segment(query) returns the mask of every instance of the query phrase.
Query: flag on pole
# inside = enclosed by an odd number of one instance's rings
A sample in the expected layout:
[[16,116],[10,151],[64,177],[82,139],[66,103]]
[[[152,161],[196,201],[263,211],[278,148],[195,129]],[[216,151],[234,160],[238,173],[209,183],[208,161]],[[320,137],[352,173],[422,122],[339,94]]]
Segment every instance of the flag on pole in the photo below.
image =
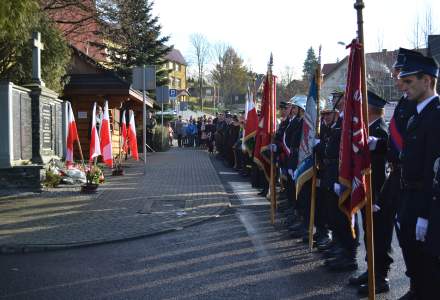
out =
[[130,110],[129,113],[129,122],[128,139],[130,151],[133,158],[137,160],[139,159],[138,155],[138,151],[136,134],[136,130],[134,118],[134,114],[132,110]]
[[341,185],[341,192],[339,200],[339,207],[350,219],[365,204],[367,190],[365,174],[369,172],[370,160],[370,154],[368,146],[366,125],[363,118],[362,110],[361,75],[361,46],[358,41],[353,41],[350,46],[350,53],[348,65],[347,84],[345,95],[345,101],[344,116],[342,128],[339,158],[339,181]]
[[302,132],[298,155],[298,166],[294,173],[294,179],[296,183],[296,194],[298,195],[303,185],[312,178],[313,174],[314,159],[313,150],[315,143],[316,134],[317,106],[317,89],[318,89],[316,76],[318,72],[315,72],[314,76],[312,77],[309,89],[303,121]]
[[126,117],[126,112],[125,109],[122,113],[122,124],[121,128],[122,134],[122,150],[127,153],[128,149],[127,136],[127,129],[125,115]]
[[95,101],[93,108],[92,116],[91,133],[90,151],[88,152],[90,153],[89,158],[90,163],[92,163],[94,158],[99,156],[101,153],[100,146],[100,142],[98,132],[96,126],[96,103]]
[[261,113],[256,133],[256,142],[254,152],[254,161],[264,172],[266,179],[270,182],[270,150],[271,138],[276,129],[275,108],[275,96],[276,76],[270,75],[266,76],[263,88],[263,93]]
[[67,102],[67,110],[68,108],[67,121],[68,127],[67,134],[67,138],[66,147],[67,145],[66,154],[66,165],[70,167],[73,163],[73,154],[74,142],[78,140],[79,139],[77,131],[77,128],[74,116],[70,102]]
[[103,116],[103,118],[101,128],[101,144],[100,142],[101,150],[101,155],[102,153],[104,163],[111,167],[113,166],[112,148],[110,127],[110,123],[108,107],[108,101],[105,101]]
[[245,127],[243,137],[243,144],[245,148],[249,155],[252,155],[255,145],[255,138],[258,126],[258,118],[252,93],[248,90],[246,102],[245,120]]

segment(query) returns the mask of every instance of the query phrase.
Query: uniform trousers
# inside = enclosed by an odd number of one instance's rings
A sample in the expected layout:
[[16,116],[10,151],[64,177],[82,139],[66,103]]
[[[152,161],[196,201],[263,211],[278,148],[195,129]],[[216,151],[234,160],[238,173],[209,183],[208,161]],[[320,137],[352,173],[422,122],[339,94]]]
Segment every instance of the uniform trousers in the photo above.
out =
[[[411,278],[411,282],[416,294],[417,298],[422,300],[435,299],[440,295],[440,257],[435,257],[426,251],[425,242],[417,241],[415,236],[416,228],[417,216],[412,215],[410,216],[412,209],[408,208],[406,215],[399,216],[400,225],[398,223],[399,231],[399,238],[401,247],[407,270],[407,274]],[[403,194],[402,193],[404,203],[409,205],[411,208],[415,204],[420,194],[417,190],[405,190]]]

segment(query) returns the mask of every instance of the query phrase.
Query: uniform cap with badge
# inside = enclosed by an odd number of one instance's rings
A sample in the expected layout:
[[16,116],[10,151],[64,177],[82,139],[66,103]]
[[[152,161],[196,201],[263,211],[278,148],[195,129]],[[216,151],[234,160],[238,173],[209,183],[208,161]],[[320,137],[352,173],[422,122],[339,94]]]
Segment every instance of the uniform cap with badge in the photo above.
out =
[[408,54],[404,56],[403,61],[403,65],[399,74],[399,78],[404,78],[412,75],[423,74],[429,75],[433,77],[437,78],[439,73],[439,67],[437,63],[434,58],[421,55]]

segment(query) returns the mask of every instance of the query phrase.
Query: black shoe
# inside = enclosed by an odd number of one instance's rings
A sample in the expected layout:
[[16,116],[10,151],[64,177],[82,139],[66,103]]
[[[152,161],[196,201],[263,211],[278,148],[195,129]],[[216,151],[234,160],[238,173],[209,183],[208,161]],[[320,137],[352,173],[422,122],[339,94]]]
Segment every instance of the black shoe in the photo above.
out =
[[416,299],[416,294],[414,290],[410,289],[407,293],[398,299],[399,300],[416,300],[417,298]]
[[[377,279],[376,277],[375,288],[375,294],[378,294],[388,292],[390,289],[389,281],[388,278]],[[358,289],[358,294],[361,296],[366,296],[370,293],[369,292],[368,284],[362,284]]]
[[343,272],[354,271],[358,269],[358,265],[356,260],[357,259],[348,257],[343,257],[345,258],[336,259],[328,264],[327,267],[328,267],[330,271],[339,272]]
[[260,196],[266,196],[267,192],[267,190],[263,190],[257,194]]
[[324,257],[327,258],[333,258],[341,256],[345,256],[347,255],[346,251],[342,248],[338,246],[334,246],[328,250],[323,252]]
[[350,278],[349,279],[349,285],[356,286],[358,286],[369,283],[368,282],[368,272],[366,271],[358,276],[354,276]]
[[328,234],[324,235],[318,235],[316,239],[317,244],[318,246],[321,245],[326,245],[330,243],[332,241]]

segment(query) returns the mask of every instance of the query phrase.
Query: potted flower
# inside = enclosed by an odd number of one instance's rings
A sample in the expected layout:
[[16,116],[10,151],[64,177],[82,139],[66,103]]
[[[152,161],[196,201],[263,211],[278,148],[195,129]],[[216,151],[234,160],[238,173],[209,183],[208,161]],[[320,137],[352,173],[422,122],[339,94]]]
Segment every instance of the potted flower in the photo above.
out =
[[101,169],[97,166],[93,166],[90,168],[91,169],[86,171],[86,184],[81,186],[81,192],[88,193],[92,193],[96,192],[99,185],[101,183],[104,181],[103,173]]

